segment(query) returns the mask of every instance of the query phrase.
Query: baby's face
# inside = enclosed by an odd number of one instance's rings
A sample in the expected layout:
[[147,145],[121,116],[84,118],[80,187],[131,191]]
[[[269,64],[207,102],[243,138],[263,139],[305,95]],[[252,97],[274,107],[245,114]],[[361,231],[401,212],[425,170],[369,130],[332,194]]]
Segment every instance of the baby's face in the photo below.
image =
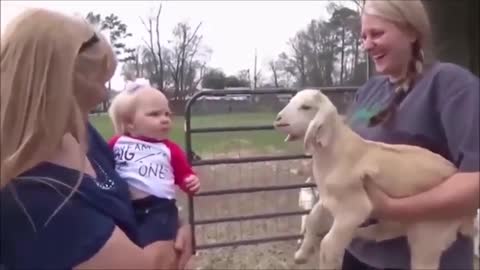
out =
[[136,100],[136,109],[134,113],[130,130],[132,135],[137,136],[143,136],[160,140],[167,138],[171,129],[172,122],[171,117],[171,113],[167,99],[161,92],[155,89],[141,89],[137,95]]

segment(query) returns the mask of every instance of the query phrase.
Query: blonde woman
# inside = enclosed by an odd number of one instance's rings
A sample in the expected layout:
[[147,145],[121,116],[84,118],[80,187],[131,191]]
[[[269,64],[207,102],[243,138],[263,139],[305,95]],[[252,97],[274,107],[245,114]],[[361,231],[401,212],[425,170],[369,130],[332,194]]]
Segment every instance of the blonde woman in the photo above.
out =
[[[433,57],[430,25],[425,9],[420,0],[398,1],[373,1],[366,1],[361,18],[361,28],[364,48],[374,62],[376,70],[379,75],[372,78],[358,90],[356,98],[350,110],[350,124],[355,131],[366,139],[396,144],[411,144],[421,146],[440,154],[458,166],[459,172],[436,188],[416,196],[405,198],[391,198],[378,189],[369,190],[372,200],[379,201],[374,205],[382,205],[382,209],[376,209],[376,217],[381,218],[408,221],[419,220],[426,218],[441,218],[457,217],[472,214],[479,206],[479,78],[467,70],[454,64],[435,61]],[[406,238],[401,238],[375,243],[355,238],[344,258],[343,269],[410,269],[410,257]],[[459,235],[454,244],[447,250],[443,251],[440,269],[473,269],[472,241]],[[424,243],[423,250],[430,250],[437,248],[436,243]]]
[[88,112],[108,96],[104,85],[113,75],[116,65],[115,57],[109,44],[86,23],[78,19],[42,9],[31,9],[19,16],[7,26],[1,37],[1,112],[0,116],[1,148],[1,205],[2,249],[0,264],[9,269],[101,269],[183,268],[191,253],[189,230],[184,227],[179,231],[176,243],[176,250],[161,250],[155,239],[143,247],[136,244],[138,230],[130,200],[127,184],[115,173],[113,156],[106,143],[91,125],[87,124]]

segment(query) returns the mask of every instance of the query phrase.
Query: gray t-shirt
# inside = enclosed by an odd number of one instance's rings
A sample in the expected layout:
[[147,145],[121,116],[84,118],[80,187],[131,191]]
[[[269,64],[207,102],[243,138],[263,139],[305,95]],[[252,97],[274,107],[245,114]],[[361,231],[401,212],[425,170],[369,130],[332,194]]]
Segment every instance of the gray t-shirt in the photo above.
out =
[[[397,109],[395,117],[390,125],[386,127],[381,124],[372,128],[367,127],[368,117],[385,106],[393,95],[394,87],[385,76],[379,76],[372,78],[357,91],[355,100],[349,111],[349,123],[354,131],[366,139],[395,144],[409,144],[424,147],[443,156],[458,166],[459,170],[465,172],[479,171],[479,78],[467,70],[454,64],[437,62],[422,75]],[[361,261],[377,268],[386,268],[409,269],[410,255],[406,237],[376,243],[356,238],[349,247],[349,251]],[[472,241],[459,235],[457,240],[443,255],[441,261],[441,269],[473,269],[473,246]]]

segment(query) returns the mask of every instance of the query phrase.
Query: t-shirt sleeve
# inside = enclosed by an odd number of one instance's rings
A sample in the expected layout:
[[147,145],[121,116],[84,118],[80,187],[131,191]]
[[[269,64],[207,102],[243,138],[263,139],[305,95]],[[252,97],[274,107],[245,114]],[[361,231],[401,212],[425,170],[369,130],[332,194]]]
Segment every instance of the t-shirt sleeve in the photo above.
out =
[[184,192],[189,192],[185,185],[185,178],[191,175],[195,175],[195,173],[188,161],[185,153],[177,144],[171,141],[168,141],[167,144],[171,152],[171,162],[176,185],[178,185]]
[[463,72],[460,74],[449,74],[444,76],[442,83],[444,88],[438,100],[438,109],[441,123],[453,161],[460,171],[465,172],[479,172],[479,110],[480,105],[479,88],[479,79],[473,75]]
[[[38,183],[29,181],[22,183],[16,183],[14,189],[4,188],[1,195],[2,253],[2,263],[6,265],[7,269],[70,269],[94,256],[104,245],[112,234],[115,227],[113,220],[103,215],[90,206],[78,194],[73,196],[62,206],[67,194],[51,183]],[[60,210],[49,220],[56,209]]]
[[111,150],[113,150],[114,147],[116,143],[121,136],[117,135],[114,136],[108,140],[108,145]]

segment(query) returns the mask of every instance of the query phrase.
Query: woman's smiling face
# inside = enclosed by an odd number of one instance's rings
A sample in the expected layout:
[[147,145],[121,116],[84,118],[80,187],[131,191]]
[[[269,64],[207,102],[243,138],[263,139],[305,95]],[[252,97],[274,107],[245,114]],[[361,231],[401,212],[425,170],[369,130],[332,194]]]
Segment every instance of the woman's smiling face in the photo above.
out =
[[408,31],[405,29],[390,21],[374,15],[363,14],[361,20],[361,32],[363,43],[363,48],[369,55],[374,62],[376,69],[378,73],[390,76],[392,78],[399,78],[404,74],[412,57],[412,44],[415,42],[416,38],[412,31]]

